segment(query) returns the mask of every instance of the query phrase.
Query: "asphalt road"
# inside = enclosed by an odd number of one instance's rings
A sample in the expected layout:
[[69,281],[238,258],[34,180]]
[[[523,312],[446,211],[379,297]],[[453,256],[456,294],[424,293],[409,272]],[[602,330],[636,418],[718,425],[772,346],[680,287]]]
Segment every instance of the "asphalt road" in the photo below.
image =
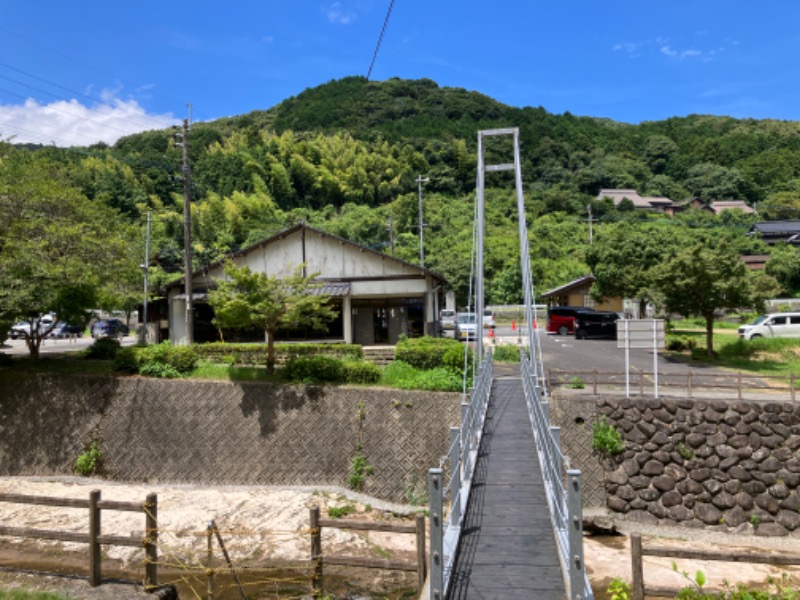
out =
[[[90,335],[75,339],[46,339],[40,347],[40,355],[53,354],[78,351],[83,350],[92,345],[95,341]],[[14,340],[8,339],[0,345],[0,353],[15,355],[27,355],[29,352],[25,341],[21,339]],[[135,337],[131,336],[126,336],[120,339],[122,346],[134,345],[136,341]]]

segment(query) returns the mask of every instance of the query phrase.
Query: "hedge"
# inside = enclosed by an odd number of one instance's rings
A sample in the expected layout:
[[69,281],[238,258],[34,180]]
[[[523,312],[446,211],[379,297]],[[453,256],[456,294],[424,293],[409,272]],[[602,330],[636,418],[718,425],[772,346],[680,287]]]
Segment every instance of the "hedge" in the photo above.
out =
[[[235,344],[216,342],[204,344],[194,344],[193,348],[199,358],[210,362],[234,366],[262,366],[267,364],[267,345],[263,343]],[[291,359],[307,356],[326,356],[343,360],[360,361],[364,356],[360,345],[338,343],[328,344],[296,343],[275,343],[275,350],[276,363],[282,365]]]

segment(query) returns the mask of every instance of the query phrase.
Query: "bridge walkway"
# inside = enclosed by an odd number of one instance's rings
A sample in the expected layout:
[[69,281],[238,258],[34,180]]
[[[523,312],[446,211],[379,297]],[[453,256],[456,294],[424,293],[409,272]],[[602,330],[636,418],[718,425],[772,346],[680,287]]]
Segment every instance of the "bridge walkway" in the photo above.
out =
[[501,365],[497,364],[476,469],[448,593],[449,600],[478,599],[514,599],[559,600],[566,597],[565,585],[547,502],[544,484],[521,381],[519,365]]

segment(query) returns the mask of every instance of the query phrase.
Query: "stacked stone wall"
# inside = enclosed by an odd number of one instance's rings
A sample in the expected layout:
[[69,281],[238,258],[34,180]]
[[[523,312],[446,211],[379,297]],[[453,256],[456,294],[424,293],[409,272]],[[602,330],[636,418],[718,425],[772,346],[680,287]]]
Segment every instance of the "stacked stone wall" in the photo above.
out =
[[[693,527],[709,527],[738,530],[752,529],[757,535],[778,536],[791,534],[800,536],[800,405],[788,403],[754,403],[692,400],[597,398],[595,418],[603,418],[621,433],[625,450],[610,458],[596,458],[603,466],[607,508],[629,519],[652,523],[671,522]],[[584,436],[591,435],[590,427],[585,427]]]

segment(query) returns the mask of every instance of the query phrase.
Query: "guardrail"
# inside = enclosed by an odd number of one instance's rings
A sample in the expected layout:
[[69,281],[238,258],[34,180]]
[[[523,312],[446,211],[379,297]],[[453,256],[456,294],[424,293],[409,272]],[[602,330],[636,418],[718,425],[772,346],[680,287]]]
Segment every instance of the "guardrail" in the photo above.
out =
[[585,570],[582,534],[582,483],[580,470],[568,469],[564,472],[565,461],[560,446],[560,428],[551,426],[549,416],[549,404],[538,383],[535,370],[526,351],[521,349],[521,367],[523,387],[538,453],[553,527],[568,590],[568,596],[573,600],[592,599],[593,593]]
[[[747,395],[771,395],[788,397],[792,402],[797,401],[797,389],[800,385],[800,378],[793,373],[785,376],[765,375],[739,372],[735,373],[717,374],[700,373],[688,369],[685,373],[658,372],[658,388],[679,391],[689,399],[703,390],[710,391],[733,391],[739,401],[744,400]],[[580,386],[590,388],[595,395],[602,390],[615,390],[621,387],[624,393],[626,377],[625,371],[601,371],[596,369],[583,371],[571,370],[547,369],[547,380],[551,388]],[[633,368],[630,374],[632,392],[642,396],[652,394],[655,373]]]
[[[492,355],[489,347],[470,393],[470,401],[461,403],[461,427],[451,427],[450,432],[450,444],[448,452],[438,467],[429,470],[430,546],[429,563],[430,599],[442,600],[446,597],[468,501],[492,385]],[[449,478],[445,478],[444,464],[448,466]],[[449,506],[444,502],[449,499]]]

